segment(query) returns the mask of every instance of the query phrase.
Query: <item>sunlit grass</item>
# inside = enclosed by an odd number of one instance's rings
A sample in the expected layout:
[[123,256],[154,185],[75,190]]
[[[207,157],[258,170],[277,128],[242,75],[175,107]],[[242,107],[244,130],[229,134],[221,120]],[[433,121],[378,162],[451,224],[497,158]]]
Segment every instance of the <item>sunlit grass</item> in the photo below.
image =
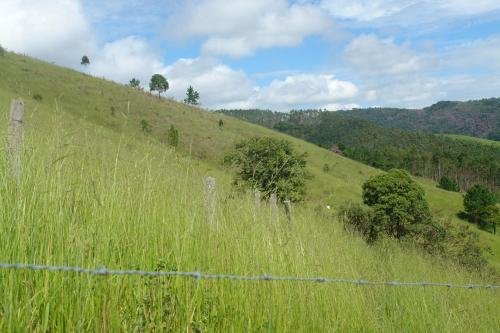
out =
[[[234,142],[253,135],[283,136],[265,129],[224,117],[224,130],[218,129],[217,120],[221,117],[167,101],[161,101],[110,83],[9,54],[0,64],[0,96],[1,121],[4,125],[11,98],[22,96],[26,102],[26,136],[23,180],[19,187],[10,179],[3,149],[0,156],[0,262],[79,266],[93,268],[195,271],[247,275],[323,276],[354,279],[449,282],[459,284],[483,284],[495,282],[492,278],[469,273],[388,240],[369,248],[361,239],[344,231],[324,204],[329,202],[334,208],[346,200],[360,200],[362,182],[379,171],[289,137],[297,151],[309,153],[308,168],[314,178],[309,182],[307,203],[294,207],[293,230],[287,227],[283,213],[278,225],[266,204],[256,209],[252,195],[233,192],[229,171],[221,168],[220,159]],[[67,273],[0,270],[0,332],[117,331],[256,332],[384,331],[457,332],[464,331],[495,332],[500,325],[498,314],[500,298],[497,290],[470,290],[417,287],[383,287],[281,282],[249,282],[108,276],[96,277]],[[430,183],[425,185],[429,202],[447,215],[453,215],[460,207],[460,196],[438,190]],[[203,178],[209,175],[218,179],[217,226],[210,225],[206,214]],[[181,146],[176,153],[162,142],[162,136],[170,123],[180,129]],[[154,124],[152,135],[142,134],[138,122],[143,118]],[[35,92],[43,95],[43,103],[36,102],[30,96]],[[328,174],[321,170],[325,163],[331,165]],[[111,104],[117,108],[113,117],[109,111]],[[1,125],[0,137],[5,137],[5,127]]]

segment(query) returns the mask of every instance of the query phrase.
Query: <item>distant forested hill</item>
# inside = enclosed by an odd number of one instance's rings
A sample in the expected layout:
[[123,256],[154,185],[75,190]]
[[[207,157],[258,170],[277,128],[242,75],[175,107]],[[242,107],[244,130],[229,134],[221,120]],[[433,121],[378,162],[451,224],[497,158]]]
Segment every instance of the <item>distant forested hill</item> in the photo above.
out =
[[335,145],[348,157],[381,169],[401,168],[409,171],[414,175],[438,180],[444,176],[456,181],[464,190],[475,184],[483,184],[495,191],[500,190],[500,147],[493,145],[488,145],[472,140],[457,140],[446,136],[429,134],[382,127],[370,121],[353,117],[352,113],[319,111],[315,110],[293,111],[289,113],[283,113],[261,110],[228,110],[220,112],[265,126],[314,143],[326,148],[330,148]]
[[440,102],[429,107],[419,110],[383,108],[358,109],[344,112],[347,114],[354,117],[372,121],[381,126],[391,128],[398,128],[411,131],[419,131],[429,133],[435,133],[458,134],[484,138],[492,140],[500,141],[500,98],[482,99],[481,100],[464,102],[449,102],[451,101]]

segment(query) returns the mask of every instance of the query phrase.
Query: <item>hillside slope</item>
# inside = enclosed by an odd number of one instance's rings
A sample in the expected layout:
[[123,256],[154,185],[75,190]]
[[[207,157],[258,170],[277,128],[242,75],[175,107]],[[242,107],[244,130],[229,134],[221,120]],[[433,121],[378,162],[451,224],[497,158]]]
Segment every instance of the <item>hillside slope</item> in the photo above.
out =
[[[328,276],[377,280],[427,280],[460,283],[488,283],[492,281],[389,242],[370,247],[335,223],[325,204],[336,207],[346,200],[361,201],[361,183],[371,176],[381,172],[303,141],[232,118],[149,96],[145,93],[25,57],[8,54],[0,60],[0,109],[5,121],[11,99],[21,97],[26,101],[26,137],[23,184],[17,188],[8,180],[5,159],[1,159],[0,261],[131,269],[195,271],[252,275]],[[310,285],[303,283],[249,283],[132,277],[92,277],[44,272],[18,272],[1,270],[0,278],[0,331],[257,331],[266,329],[272,331],[393,331],[405,328],[414,331],[494,330],[499,324],[496,315],[499,301],[495,289],[483,291],[381,287],[359,287],[344,285]],[[288,139],[298,151],[308,153],[308,168],[313,177],[308,184],[308,199],[305,205],[296,207],[293,232],[270,222],[269,207],[255,208],[251,198],[232,193],[230,172],[221,167],[221,159],[234,143],[256,134]],[[438,190],[430,181],[420,180],[433,209],[461,224],[455,216],[461,208],[461,195]],[[205,175],[216,176],[219,192],[217,212],[218,228],[207,225],[202,180]],[[171,124],[179,129],[181,144],[177,152],[165,144],[165,134]],[[491,263],[498,263],[498,238],[480,231],[483,242],[492,247]],[[151,125],[151,133],[144,133],[141,128],[142,119]],[[218,128],[219,118],[224,121],[223,129]],[[325,164],[330,165],[330,172],[322,171]],[[0,134],[5,137],[6,129],[2,124]]]

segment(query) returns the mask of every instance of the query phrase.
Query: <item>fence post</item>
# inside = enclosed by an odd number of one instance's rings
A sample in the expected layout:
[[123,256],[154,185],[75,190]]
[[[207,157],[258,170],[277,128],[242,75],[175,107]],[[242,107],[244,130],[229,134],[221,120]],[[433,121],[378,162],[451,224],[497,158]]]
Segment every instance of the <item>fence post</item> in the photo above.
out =
[[216,194],[217,196],[216,189],[216,182],[215,178],[211,177],[206,177],[205,181],[206,193],[206,199],[207,211],[209,223],[215,225],[216,223]]
[[290,200],[285,200],[284,203],[285,211],[289,226],[292,227],[293,225],[293,215],[292,217],[293,212],[292,208],[292,204]]
[[19,183],[21,179],[22,169],[23,136],[24,114],[24,102],[20,99],[12,100],[11,104],[9,126],[8,131],[7,146],[8,156],[12,177]]
[[261,192],[257,189],[255,189],[254,192],[255,207],[258,208],[260,208],[261,200]]
[[277,202],[277,196],[275,192],[274,192],[270,194],[269,200],[271,212],[271,218],[273,222],[278,223],[279,223],[279,212]]

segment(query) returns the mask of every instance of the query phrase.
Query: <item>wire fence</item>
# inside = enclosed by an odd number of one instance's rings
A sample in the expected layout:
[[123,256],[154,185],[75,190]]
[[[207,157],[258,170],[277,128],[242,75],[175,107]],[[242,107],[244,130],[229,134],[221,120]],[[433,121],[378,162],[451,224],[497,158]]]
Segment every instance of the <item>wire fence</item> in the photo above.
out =
[[0,269],[11,270],[25,270],[38,271],[61,272],[67,272],[97,276],[132,276],[155,277],[181,277],[197,279],[220,280],[253,281],[283,281],[296,282],[319,283],[338,283],[358,285],[381,286],[404,286],[441,287],[467,289],[500,289],[500,285],[481,285],[473,284],[465,285],[449,283],[425,282],[409,282],[387,281],[374,281],[338,278],[310,277],[275,276],[267,275],[246,276],[226,274],[207,274],[199,272],[159,271],[125,270],[115,270],[106,268],[90,269],[78,267],[64,266],[56,266],[25,264],[10,264],[0,263]]

